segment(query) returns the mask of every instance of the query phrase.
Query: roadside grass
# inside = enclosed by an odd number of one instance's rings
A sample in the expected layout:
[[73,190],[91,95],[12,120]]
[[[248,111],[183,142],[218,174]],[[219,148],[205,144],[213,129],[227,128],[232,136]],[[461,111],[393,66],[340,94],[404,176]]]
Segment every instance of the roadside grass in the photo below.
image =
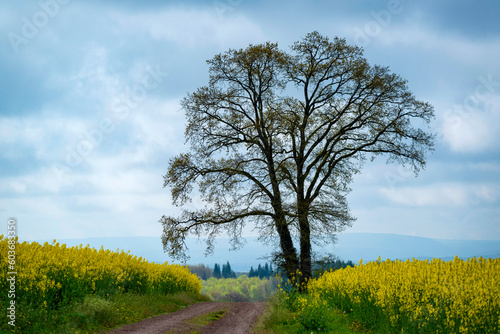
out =
[[[224,317],[227,312],[227,309],[223,309],[225,310],[220,310],[201,315],[191,319],[186,322],[192,327],[188,330],[190,334],[195,334],[200,333],[200,331],[204,327],[215,321],[216,321]],[[165,333],[167,334],[174,333],[178,333],[173,331]]]
[[128,293],[117,294],[110,298],[106,298],[93,295],[86,296],[83,302],[74,302],[58,310],[43,312],[36,310],[25,309],[25,313],[31,320],[28,331],[23,330],[23,333],[29,333],[91,334],[105,332],[122,325],[133,323],[158,315],[173,312],[195,303],[210,300],[207,296],[194,293],[183,292],[167,295],[144,295]]
[[203,327],[209,324],[214,321],[221,319],[227,312],[227,310],[221,310],[217,311],[201,315],[190,320],[187,322],[197,327]]
[[[360,333],[367,333],[368,331],[355,320],[350,318],[334,309],[326,309],[322,308],[304,312],[297,309],[299,307],[295,303],[291,304],[285,300],[285,296],[276,293],[269,301],[262,317],[260,317],[256,325],[253,329],[255,333],[264,334],[288,334],[311,333],[359,334]],[[308,298],[305,294],[302,298]]]

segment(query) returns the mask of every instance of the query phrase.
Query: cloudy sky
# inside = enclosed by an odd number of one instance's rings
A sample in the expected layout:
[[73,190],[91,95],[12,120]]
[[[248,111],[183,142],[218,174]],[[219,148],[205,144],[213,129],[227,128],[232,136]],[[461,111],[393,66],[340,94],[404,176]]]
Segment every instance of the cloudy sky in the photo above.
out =
[[496,1],[319,1],[260,1],[238,0],[194,1],[95,1],[42,0],[38,1],[3,1],[0,5],[0,203],[0,215],[5,221],[5,232],[9,216],[18,218],[20,239],[39,239],[126,236],[161,236],[161,226],[158,221],[162,215],[179,212],[171,203],[169,191],[161,186],[169,158],[188,149],[184,144],[184,118],[179,102],[186,94],[207,83],[208,73],[205,61],[226,50],[271,41],[285,48],[314,30],[331,37],[345,37],[350,44],[362,45],[369,63],[383,65],[405,78],[417,98],[434,105],[437,117],[431,129],[437,133],[436,151],[428,157],[428,167],[416,177],[408,170],[380,159],[366,165],[352,185],[350,207],[357,220],[349,232],[379,232],[448,239],[500,239],[500,34],[500,3]]

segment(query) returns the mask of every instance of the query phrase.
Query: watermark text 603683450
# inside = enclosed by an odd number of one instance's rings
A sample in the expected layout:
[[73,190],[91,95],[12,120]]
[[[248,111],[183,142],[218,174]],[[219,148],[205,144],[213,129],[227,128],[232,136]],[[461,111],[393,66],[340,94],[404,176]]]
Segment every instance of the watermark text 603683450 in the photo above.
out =
[[15,326],[16,316],[16,277],[17,273],[16,262],[16,246],[18,234],[18,224],[16,218],[9,218],[7,224],[7,236],[8,242],[7,253],[6,255],[8,260],[7,281],[8,285],[7,293],[7,297],[9,301],[9,304],[7,308],[7,312],[8,324],[11,326]]

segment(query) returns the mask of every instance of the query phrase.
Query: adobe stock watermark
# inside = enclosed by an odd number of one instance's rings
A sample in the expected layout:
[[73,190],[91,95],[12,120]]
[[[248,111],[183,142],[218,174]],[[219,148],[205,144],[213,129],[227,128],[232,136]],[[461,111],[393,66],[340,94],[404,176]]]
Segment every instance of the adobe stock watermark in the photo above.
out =
[[386,8],[379,11],[375,11],[371,10],[370,13],[373,19],[365,24],[363,28],[357,27],[354,28],[355,33],[354,40],[355,44],[361,47],[365,47],[369,45],[373,39],[381,33],[383,29],[391,23],[393,16],[400,14],[404,8],[400,0],[389,0],[387,3]]
[[[478,83],[475,88],[473,93],[469,94],[463,101],[462,104],[454,106],[446,111],[444,117],[444,123],[455,131],[458,131],[461,124],[469,118],[474,113],[481,109],[481,106],[487,102],[499,90],[500,84],[500,80],[495,81],[492,74],[488,74],[487,76],[477,76]],[[444,133],[440,132],[438,137],[439,141],[444,141]]]
[[[443,128],[448,128],[454,131],[460,131],[460,126],[470,118],[473,113],[477,113],[486,102],[495,96],[500,90],[500,79],[495,79],[491,73],[486,76],[481,75],[477,77],[478,83],[472,93],[465,97],[462,103],[447,110],[444,115],[443,123],[435,124],[431,127],[431,131],[437,134],[435,141],[436,143],[442,143],[446,142]],[[397,185],[412,177],[414,173],[409,167],[399,166],[399,168],[384,172],[384,176],[391,191],[395,189]]]
[[244,0],[217,0],[213,2],[213,7],[217,14],[220,19],[224,19],[225,14],[229,11],[230,12],[234,11],[243,1]]
[[16,279],[17,275],[16,260],[16,247],[18,239],[18,224],[17,219],[12,217],[8,219],[7,224],[7,237],[8,241],[7,254],[6,253],[8,267],[6,281],[7,279],[7,300],[9,301],[7,309],[7,321],[9,326],[16,327]]
[[401,183],[415,175],[411,168],[407,166],[399,165],[398,166],[393,168],[394,169],[389,170],[384,173],[384,177],[389,187],[389,191],[394,191],[396,189],[397,185]]
[[29,17],[23,16],[21,19],[22,24],[19,33],[9,32],[7,36],[11,46],[15,53],[19,53],[21,46],[29,43],[29,41],[36,37],[39,33],[59,12],[62,5],[68,4],[71,0],[44,0],[38,2],[39,10]]
[[128,95],[113,105],[112,110],[112,116],[101,119],[96,127],[83,133],[82,138],[74,147],[66,146],[66,154],[63,162],[59,161],[54,162],[52,167],[59,181],[63,181],[64,176],[82,164],[87,156],[89,156],[97,147],[101,145],[105,137],[110,134],[115,130],[117,122],[122,121],[129,117],[132,110],[138,107],[140,103],[146,99],[148,92],[158,88],[168,75],[168,73],[163,71],[158,65],[156,68],[147,70],[141,81],[132,86]]

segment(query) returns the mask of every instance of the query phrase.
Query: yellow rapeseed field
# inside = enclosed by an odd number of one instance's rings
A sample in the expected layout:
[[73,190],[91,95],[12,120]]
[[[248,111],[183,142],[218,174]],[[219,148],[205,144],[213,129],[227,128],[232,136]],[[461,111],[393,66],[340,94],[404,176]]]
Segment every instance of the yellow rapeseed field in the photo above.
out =
[[450,262],[438,259],[421,261],[415,259],[406,261],[376,261],[326,273],[317,279],[311,280],[308,285],[309,297],[299,301],[301,311],[311,308],[322,307],[330,307],[352,314],[356,318],[377,328],[386,328],[388,332],[423,333],[500,333],[500,259],[473,258],[466,260],[456,258]]
[[[64,244],[60,244],[55,241],[51,244],[47,243],[41,244],[34,242],[30,243],[26,242],[18,243],[15,248],[16,256],[15,262],[16,278],[15,301],[46,309],[55,309],[74,300],[83,299],[85,295],[94,294],[105,297],[122,292],[131,292],[145,294],[165,294],[185,291],[199,293],[202,286],[196,275],[190,273],[186,267],[178,265],[152,263],[123,251],[97,250],[88,246],[68,247]],[[1,256],[0,276],[5,278],[9,270],[6,256]],[[0,254],[7,254],[8,239],[0,235]],[[7,291],[9,282],[4,279],[0,284],[2,291]],[[7,298],[4,293],[2,299]]]

